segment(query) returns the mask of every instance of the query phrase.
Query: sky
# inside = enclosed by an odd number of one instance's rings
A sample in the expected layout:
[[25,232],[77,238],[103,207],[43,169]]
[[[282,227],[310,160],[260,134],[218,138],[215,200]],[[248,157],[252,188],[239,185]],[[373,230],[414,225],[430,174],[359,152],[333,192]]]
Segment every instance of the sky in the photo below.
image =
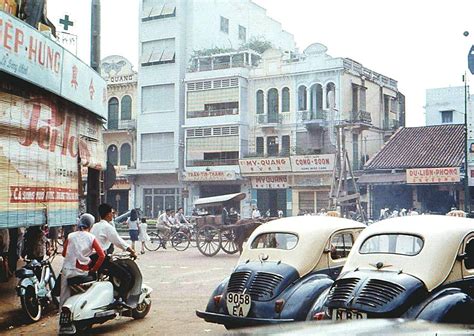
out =
[[[442,87],[463,85],[462,76],[467,71],[468,82],[474,83],[474,78],[467,69],[467,56],[470,48],[474,43],[474,0],[433,0],[427,1],[405,0],[389,1],[381,0],[253,0],[266,9],[269,16],[282,23],[283,29],[294,35],[298,47],[302,52],[310,43],[318,42],[328,46],[328,54],[334,57],[347,57],[355,60],[372,70],[397,80],[399,89],[406,97],[407,126],[420,126],[425,124],[424,110],[426,89]],[[131,61],[137,70],[138,50],[138,0],[101,0],[102,18],[102,35],[101,52],[102,58],[115,54],[122,55]],[[78,56],[89,64],[90,0],[48,0],[48,16],[59,29],[59,18],[69,15],[75,25],[68,30],[78,35]],[[471,33],[466,37],[462,34],[466,31]]]

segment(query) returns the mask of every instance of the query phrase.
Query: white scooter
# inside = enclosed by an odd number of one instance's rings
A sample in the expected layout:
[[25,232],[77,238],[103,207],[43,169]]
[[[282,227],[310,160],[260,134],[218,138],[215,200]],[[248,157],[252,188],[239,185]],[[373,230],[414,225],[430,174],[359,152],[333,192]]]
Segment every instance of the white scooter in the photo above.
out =
[[74,334],[78,331],[83,332],[91,328],[93,324],[101,324],[118,316],[130,316],[136,319],[142,319],[149,313],[151,306],[151,301],[150,296],[152,288],[142,283],[142,275],[135,261],[127,254],[112,255],[112,262],[117,263],[128,270],[132,276],[132,283],[126,300],[121,304],[117,304],[116,300],[117,296],[114,292],[114,288],[121,280],[110,277],[100,280],[95,280],[90,276],[80,276],[68,279],[68,283],[77,294],[71,296],[64,304],[60,313],[60,334]]

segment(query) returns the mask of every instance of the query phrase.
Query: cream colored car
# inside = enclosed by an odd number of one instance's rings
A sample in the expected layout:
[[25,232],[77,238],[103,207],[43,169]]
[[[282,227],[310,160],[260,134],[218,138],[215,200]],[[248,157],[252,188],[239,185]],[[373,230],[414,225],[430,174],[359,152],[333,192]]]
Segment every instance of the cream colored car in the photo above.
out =
[[372,225],[362,232],[355,244],[339,277],[328,292],[320,297],[309,317],[313,319],[330,318],[334,320],[345,319],[378,318],[396,318],[421,319],[438,322],[463,323],[474,323],[474,220],[453,216],[407,216],[384,220]]
[[279,219],[262,225],[252,233],[233,273],[218,286],[212,295],[205,311],[196,311],[197,315],[209,322],[224,324],[228,328],[304,320],[317,297],[332,284],[334,279],[338,276],[358,235],[366,226],[357,222],[340,218],[325,216],[300,216]]

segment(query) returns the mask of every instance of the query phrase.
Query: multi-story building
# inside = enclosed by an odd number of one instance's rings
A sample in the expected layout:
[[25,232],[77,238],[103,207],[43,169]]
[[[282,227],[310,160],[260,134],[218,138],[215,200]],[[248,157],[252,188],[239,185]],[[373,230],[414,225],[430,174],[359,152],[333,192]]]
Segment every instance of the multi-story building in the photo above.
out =
[[425,110],[426,125],[428,126],[446,124],[464,124],[465,122],[464,117],[466,105],[470,109],[470,97],[465,90],[465,86],[459,86],[455,87],[435,88],[426,90],[426,103]]
[[156,217],[164,208],[176,208],[183,205],[183,192],[181,178],[184,166],[184,129],[185,91],[184,78],[192,55],[205,54],[209,51],[239,49],[258,37],[283,50],[293,51],[295,47],[293,36],[282,30],[281,24],[268,17],[265,10],[249,0],[233,1],[165,0],[140,0],[139,49],[140,58],[138,88],[137,143],[137,165],[135,170],[127,172],[134,177],[134,205],[144,208],[146,215]]
[[270,210],[274,215],[278,209],[289,215],[295,215],[301,212],[314,212],[328,207],[336,147],[336,126],[345,124],[345,144],[353,171],[359,171],[367,160],[379,150],[395,129],[404,124],[404,97],[398,90],[396,81],[373,71],[348,58],[334,58],[326,54],[326,46],[317,43],[308,47],[301,55],[291,56],[274,49],[267,50],[263,55],[260,64],[250,71],[249,94],[249,153],[246,159],[240,161],[241,173],[251,180],[251,199],[262,211]]
[[102,76],[107,82],[107,91],[108,113],[107,128],[103,134],[105,147],[107,154],[107,160],[115,167],[116,177],[115,183],[110,189],[105,191],[105,200],[116,208],[119,213],[125,212],[131,207],[130,198],[130,194],[131,184],[129,178],[126,174],[127,170],[136,166],[136,142],[137,88],[137,72],[133,70],[132,64],[128,60],[121,56],[114,55],[109,56],[102,60],[100,67]]

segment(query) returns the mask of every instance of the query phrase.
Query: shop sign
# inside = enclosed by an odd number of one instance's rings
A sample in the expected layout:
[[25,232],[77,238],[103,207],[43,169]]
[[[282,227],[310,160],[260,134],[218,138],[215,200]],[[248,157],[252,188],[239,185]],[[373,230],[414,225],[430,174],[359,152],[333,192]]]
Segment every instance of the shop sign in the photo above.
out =
[[0,11],[0,70],[32,83],[79,105],[93,112],[103,118],[107,119],[107,99],[106,82],[100,75],[68,51],[54,41],[20,20]]
[[407,175],[407,183],[410,184],[438,183],[453,183],[460,182],[460,171],[459,167],[446,167],[444,168],[427,168],[411,169],[407,169],[406,173]]
[[116,177],[124,177],[127,170],[128,170],[128,166],[124,165],[116,165],[118,166],[114,166],[116,174]]
[[246,174],[269,173],[291,172],[291,162],[289,157],[284,157],[282,158],[255,158],[243,159],[239,160],[239,165],[241,174],[245,175]]
[[188,182],[211,181],[228,181],[235,180],[236,176],[235,172],[231,171],[187,171],[189,172],[184,172],[183,176],[183,180]]
[[130,190],[131,187],[129,181],[126,179],[117,179],[114,184],[110,190]]
[[323,171],[327,172],[330,171],[332,172],[334,168],[335,154],[330,154],[328,155],[315,155],[295,156],[291,156],[291,164],[293,172],[316,172]]
[[284,176],[260,176],[252,177],[251,180],[252,184],[252,188],[257,189],[284,189],[288,188],[288,177],[283,175]]

